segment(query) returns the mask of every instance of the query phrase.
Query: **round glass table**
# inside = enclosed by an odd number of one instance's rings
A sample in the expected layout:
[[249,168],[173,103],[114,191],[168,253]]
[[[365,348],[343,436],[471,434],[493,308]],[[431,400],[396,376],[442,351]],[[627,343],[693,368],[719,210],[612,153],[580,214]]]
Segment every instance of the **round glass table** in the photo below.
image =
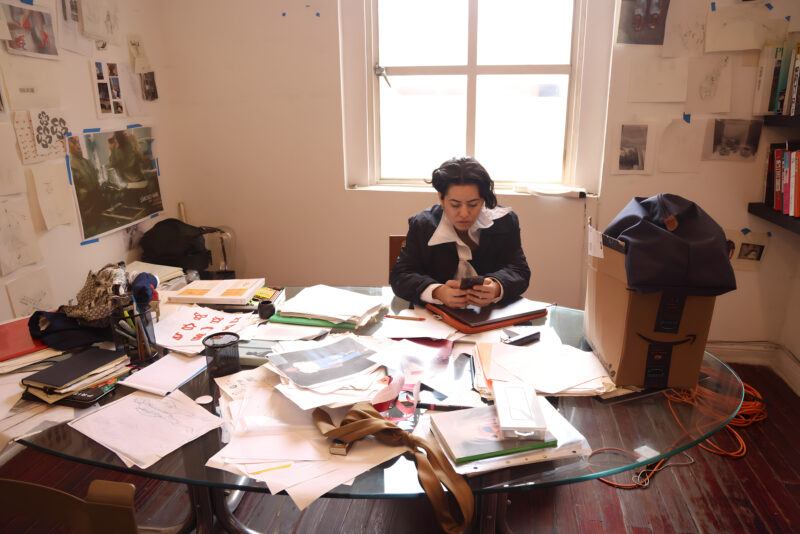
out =
[[[646,445],[657,455],[637,461],[631,455],[603,453],[513,467],[471,477],[468,481],[476,496],[489,493],[527,491],[534,487],[569,483],[609,476],[656,462],[692,447],[723,428],[738,411],[744,395],[743,385],[735,371],[707,351],[703,358],[699,386],[705,388],[707,401],[699,405],[670,402],[664,391],[650,392],[627,400],[601,402],[596,397],[562,397],[550,399],[557,409],[587,440],[593,451],[615,449],[630,451]],[[215,515],[229,531],[247,531],[246,527],[237,523],[224,503],[223,490],[242,490],[268,493],[267,487],[258,481],[206,466],[206,461],[224,446],[222,430],[216,429],[185,445],[149,468],[126,467],[114,453],[64,423],[17,440],[26,446],[73,461],[189,485],[197,514],[197,532],[207,531]],[[414,461],[403,455],[359,475],[351,485],[342,485],[329,492],[325,497],[383,499],[388,498],[413,498],[425,495],[418,482]],[[552,326],[565,343],[589,351],[583,336],[583,311],[555,306],[537,323]],[[208,375],[204,371],[180,388],[192,399],[210,392]],[[130,388],[118,387],[115,393],[116,399],[131,392]],[[391,307],[394,312],[408,305],[396,298]],[[380,288],[359,288],[364,292],[380,292]]]

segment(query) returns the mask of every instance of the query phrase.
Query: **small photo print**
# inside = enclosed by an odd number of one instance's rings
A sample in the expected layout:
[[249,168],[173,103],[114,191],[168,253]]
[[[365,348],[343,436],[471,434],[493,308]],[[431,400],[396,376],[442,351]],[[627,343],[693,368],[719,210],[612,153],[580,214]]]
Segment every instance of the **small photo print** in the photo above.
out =
[[762,245],[754,243],[750,243],[743,241],[741,244],[738,257],[737,259],[743,260],[756,261],[760,261],[764,251],[765,247]]
[[652,45],[663,45],[666,21],[669,7],[669,0],[621,0],[617,43],[627,44]]
[[110,77],[109,79],[111,91],[112,99],[121,99],[121,93],[119,79],[118,77]]
[[114,77],[118,76],[118,68],[116,63],[109,63],[107,64],[108,68],[108,72],[109,76]]
[[620,142],[619,161],[619,170],[624,171],[643,171],[645,167],[648,127],[647,125],[622,125]]
[[3,13],[11,38],[5,41],[9,53],[50,59],[57,59],[58,53],[53,22],[50,12],[42,8],[30,6],[17,6],[0,3],[0,9]]
[[154,72],[140,73],[140,78],[142,89],[142,96],[145,101],[153,101],[158,99],[158,94]]
[[110,113],[112,109],[110,96],[109,87],[107,83],[97,83],[98,91],[98,95],[99,99],[100,109],[102,113]]
[[104,80],[103,63],[98,61],[94,63],[95,67],[96,76],[97,80]]
[[727,119],[716,119],[709,122],[703,153],[703,160],[718,160],[740,162],[749,162],[754,161],[762,130],[763,122],[759,120]]
[[124,109],[121,101],[113,101],[113,110],[114,114],[122,114],[124,113]]

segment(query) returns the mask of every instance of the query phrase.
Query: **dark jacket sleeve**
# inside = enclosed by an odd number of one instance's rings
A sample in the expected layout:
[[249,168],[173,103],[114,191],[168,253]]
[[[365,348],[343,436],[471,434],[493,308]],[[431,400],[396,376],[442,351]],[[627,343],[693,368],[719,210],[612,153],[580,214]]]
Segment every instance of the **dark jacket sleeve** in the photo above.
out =
[[438,283],[436,279],[425,273],[426,269],[423,264],[423,259],[427,253],[427,242],[430,237],[425,230],[423,223],[416,217],[410,217],[409,222],[409,229],[407,234],[406,241],[390,274],[390,284],[395,295],[411,302],[422,304],[420,297],[423,291],[431,284]]
[[517,215],[512,212],[508,214],[510,226],[509,231],[504,234],[505,239],[502,248],[502,256],[497,263],[497,269],[491,272],[481,273],[485,276],[497,279],[503,287],[503,297],[500,303],[504,304],[520,296],[527,290],[531,276],[531,272],[521,245],[520,229]]

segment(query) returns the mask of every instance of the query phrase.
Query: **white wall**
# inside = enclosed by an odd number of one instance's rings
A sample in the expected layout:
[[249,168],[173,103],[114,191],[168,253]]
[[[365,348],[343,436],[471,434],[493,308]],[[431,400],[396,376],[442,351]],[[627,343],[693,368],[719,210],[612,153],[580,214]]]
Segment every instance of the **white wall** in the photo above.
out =
[[[97,270],[105,264],[126,259],[127,247],[126,232],[119,232],[100,239],[98,243],[81,246],[81,235],[77,222],[47,231],[44,225],[30,178],[28,182],[29,202],[43,258],[41,262],[18,270],[0,280],[0,286],[42,265],[46,268],[53,291],[55,303],[62,304],[73,298],[84,282],[89,270]],[[99,127],[112,129],[136,122],[156,126],[153,117],[159,104],[145,104],[146,117],[127,117],[120,119],[98,119],[95,111],[89,58],[66,50],[60,50],[60,57],[58,61],[9,55],[4,47],[0,47],[0,68],[6,81],[13,77],[22,64],[35,64],[37,69],[52,70],[58,85],[59,106],[65,114],[72,132],[80,132],[85,128]],[[134,3],[120,2],[120,21],[123,35],[128,32],[139,32],[149,46],[150,52],[157,60],[162,45],[153,25],[156,0],[140,0]],[[124,42],[120,42],[120,46],[113,46],[108,50],[96,54],[97,59],[128,62],[128,52]],[[5,289],[0,296],[0,321],[14,318]],[[169,179],[162,172],[162,184]]]
[[[387,235],[405,233],[407,217],[436,201],[434,193],[344,190],[336,1],[318,2],[309,6],[287,2],[240,1],[235,24],[226,22],[217,2],[176,0],[162,6],[159,22],[165,30],[163,60],[159,72],[163,114],[160,131],[162,173],[176,178],[163,186],[168,199],[185,201],[192,224],[232,226],[240,244],[233,263],[240,275],[265,275],[272,285],[294,285],[314,283],[369,285],[387,282]],[[796,273],[798,237],[747,215],[746,203],[762,198],[764,143],[754,164],[704,163],[699,174],[621,177],[604,174],[597,219],[601,228],[633,197],[669,191],[695,200],[723,226],[773,232],[770,250],[760,273],[736,273],[740,290],[719,298],[711,335],[718,339],[768,339],[799,343],[786,337],[784,308],[797,309],[799,298],[790,299],[786,286]],[[534,275],[528,296],[582,308],[584,285],[584,219],[597,208],[582,201],[514,195],[500,198],[519,213],[523,228],[523,243]],[[659,47],[615,48],[608,128],[630,119],[668,119],[681,116],[681,106],[659,104],[628,105],[626,61],[633,54],[656,55]],[[737,59],[735,110],[730,116],[743,112],[751,96],[754,72],[750,56]]]

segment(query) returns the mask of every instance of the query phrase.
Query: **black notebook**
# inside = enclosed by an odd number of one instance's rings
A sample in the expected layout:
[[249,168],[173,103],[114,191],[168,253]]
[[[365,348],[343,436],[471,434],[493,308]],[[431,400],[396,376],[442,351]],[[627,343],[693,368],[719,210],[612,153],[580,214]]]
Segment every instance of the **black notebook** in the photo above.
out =
[[90,348],[83,351],[74,353],[66,359],[58,362],[46,369],[37,372],[25,378],[20,382],[24,385],[39,388],[46,391],[51,391],[65,388],[77,382],[101,368],[120,362],[127,356],[118,354],[114,351],[96,348]]

